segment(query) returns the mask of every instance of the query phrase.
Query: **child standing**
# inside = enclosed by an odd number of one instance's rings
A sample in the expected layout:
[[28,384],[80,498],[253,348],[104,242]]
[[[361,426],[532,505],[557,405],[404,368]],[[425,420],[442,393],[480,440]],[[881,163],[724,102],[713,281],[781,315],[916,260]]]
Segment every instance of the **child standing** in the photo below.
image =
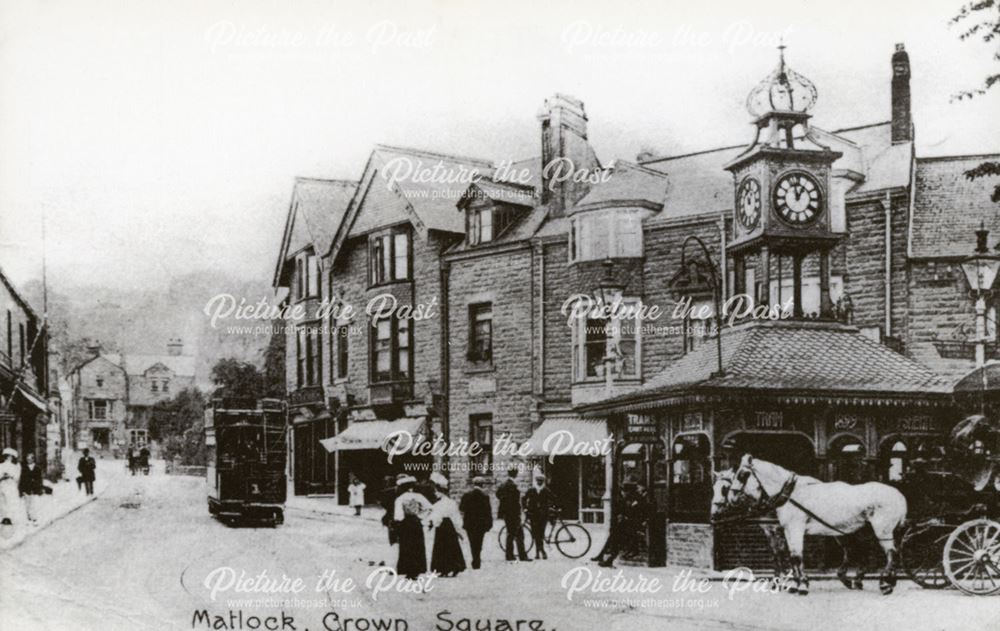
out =
[[362,507],[365,502],[364,493],[366,485],[362,482],[354,475],[352,473],[350,484],[348,488],[349,496],[349,505],[355,509],[355,515],[360,517]]

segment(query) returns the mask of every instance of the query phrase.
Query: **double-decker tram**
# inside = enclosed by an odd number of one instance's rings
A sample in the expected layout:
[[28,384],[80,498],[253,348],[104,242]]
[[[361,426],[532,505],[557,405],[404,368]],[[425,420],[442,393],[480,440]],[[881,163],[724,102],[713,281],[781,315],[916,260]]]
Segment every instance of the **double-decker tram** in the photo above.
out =
[[286,491],[286,428],[287,408],[283,401],[276,399],[263,399],[257,402],[250,399],[216,398],[205,411],[206,445],[208,449],[207,482],[209,512],[225,523],[232,524],[247,522],[268,523],[275,526],[282,523]]

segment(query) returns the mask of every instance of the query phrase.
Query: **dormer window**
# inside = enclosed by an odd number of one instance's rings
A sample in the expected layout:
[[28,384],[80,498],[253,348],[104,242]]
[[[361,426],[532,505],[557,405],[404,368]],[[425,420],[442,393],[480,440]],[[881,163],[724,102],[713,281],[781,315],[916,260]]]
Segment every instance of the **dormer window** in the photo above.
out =
[[584,213],[572,218],[570,230],[570,262],[601,260],[608,258],[627,258],[643,256],[641,217],[637,210],[594,211]]
[[494,236],[493,225],[493,207],[485,207],[477,209],[470,209],[468,223],[468,240],[470,245],[475,245],[492,241]]
[[307,252],[300,252],[295,259],[295,270],[296,278],[295,280],[296,296],[298,300],[319,296],[319,266],[318,257]]

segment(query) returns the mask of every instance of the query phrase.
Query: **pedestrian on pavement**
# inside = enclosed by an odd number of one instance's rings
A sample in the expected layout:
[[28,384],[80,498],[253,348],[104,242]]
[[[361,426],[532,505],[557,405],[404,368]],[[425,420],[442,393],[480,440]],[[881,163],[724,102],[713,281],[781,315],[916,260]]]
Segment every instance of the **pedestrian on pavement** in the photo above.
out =
[[21,473],[21,468],[17,461],[18,457],[17,451],[8,447],[2,451],[3,460],[0,464],[0,524],[7,526],[18,526],[24,522],[24,510],[19,491],[19,481]]
[[493,515],[489,497],[483,489],[486,482],[485,477],[477,476],[472,479],[473,488],[464,494],[460,503],[460,510],[463,516],[464,528],[467,534],[472,558],[471,569],[481,569],[481,552],[485,533],[492,529],[493,521]]
[[544,474],[537,474],[535,478],[534,485],[525,493],[523,501],[525,512],[530,528],[535,550],[535,559],[548,559],[545,548],[545,528],[554,515],[554,496],[547,486]]
[[[379,503],[384,511],[381,522],[387,530],[389,543],[390,546],[395,544],[397,540],[393,515],[395,500],[397,496],[396,483],[396,479],[392,476],[386,476],[383,483],[383,487],[379,493]],[[400,474],[400,478],[405,474]]]
[[136,455],[134,447],[130,446],[127,453],[127,462],[130,473],[134,476],[136,473]]
[[367,486],[362,482],[352,473],[350,477],[351,482],[348,488],[349,496],[349,504],[355,511],[355,516],[360,516],[362,507],[365,503],[365,497],[364,492]]
[[612,568],[614,562],[624,547],[636,548],[637,538],[642,535],[638,527],[643,520],[645,505],[645,499],[636,480],[630,479],[625,482],[617,502],[612,507],[612,520],[607,540],[598,555],[592,559],[601,567]]
[[31,523],[37,523],[37,500],[44,492],[42,471],[36,462],[34,453],[28,452],[22,466],[19,484],[19,491],[24,501],[27,519]]
[[93,495],[94,491],[94,484],[96,477],[96,462],[94,458],[89,455],[89,449],[85,448],[83,454],[78,463],[78,470],[80,474],[80,480],[84,485],[87,495]]
[[531,559],[526,555],[522,529],[520,492],[515,482],[518,472],[517,467],[511,467],[508,471],[508,478],[498,489],[496,494],[499,499],[498,516],[504,520],[506,529],[506,560],[514,562],[514,547],[517,546],[517,559],[527,562]]
[[139,454],[139,467],[143,470],[144,475],[148,475],[150,471],[150,459],[151,455],[150,450],[146,447],[141,447]]
[[434,471],[429,479],[435,484],[437,498],[432,507],[430,516],[431,524],[435,530],[431,561],[431,571],[437,573],[442,577],[456,576],[467,568],[460,542],[463,521],[457,503],[448,495],[449,481],[440,473]]
[[408,474],[399,479],[400,493],[394,504],[394,518],[398,535],[399,550],[396,570],[399,575],[414,580],[428,570],[423,525],[431,510],[431,504],[423,495],[414,491],[416,479]]

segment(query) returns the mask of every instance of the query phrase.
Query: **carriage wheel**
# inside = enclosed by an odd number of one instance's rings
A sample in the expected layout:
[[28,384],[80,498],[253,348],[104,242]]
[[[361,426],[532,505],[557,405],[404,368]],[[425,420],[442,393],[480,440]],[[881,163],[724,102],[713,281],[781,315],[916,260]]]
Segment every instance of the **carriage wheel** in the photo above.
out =
[[987,519],[978,519],[966,522],[956,528],[948,538],[945,547],[943,560],[944,570],[951,583],[964,592],[975,595],[986,595],[1000,592],[1000,523]]
[[911,527],[903,536],[900,546],[900,563],[909,578],[923,588],[928,589],[942,589],[950,586],[950,582],[944,571],[943,562],[944,548],[947,537],[947,527],[937,526],[925,527]]

